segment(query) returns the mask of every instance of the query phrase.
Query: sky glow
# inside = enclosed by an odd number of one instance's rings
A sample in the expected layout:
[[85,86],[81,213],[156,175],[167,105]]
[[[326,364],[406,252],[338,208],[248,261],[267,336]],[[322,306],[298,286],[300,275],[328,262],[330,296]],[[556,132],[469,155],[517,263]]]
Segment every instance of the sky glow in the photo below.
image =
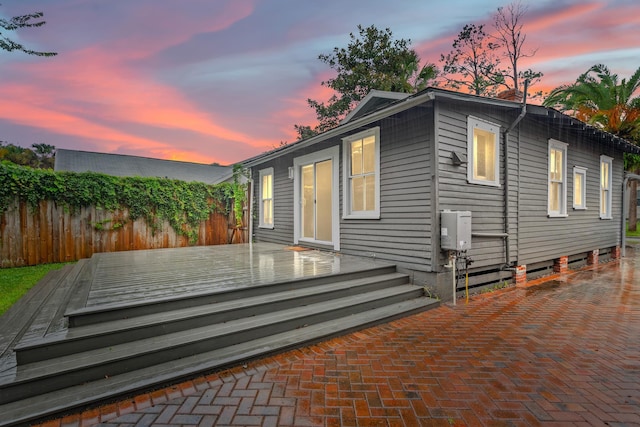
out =
[[[454,39],[466,23],[485,23],[489,28],[491,13],[508,2],[495,1],[353,0],[308,1],[304,0],[149,0],[124,1],[102,0],[3,0],[0,15],[6,18],[41,10],[45,14],[46,26],[6,34],[32,49],[59,52],[55,58],[32,57],[22,53],[0,51],[0,140],[27,147],[34,143],[46,143],[61,148],[114,153],[205,163],[231,164],[274,148],[282,141],[295,141],[294,124],[314,124],[315,115],[305,99],[326,100],[332,93],[319,84],[334,73],[316,57],[346,43],[358,24],[392,29],[395,37],[409,39],[423,61],[439,64],[440,54],[448,52]],[[640,66],[640,3],[636,0],[591,1],[554,0],[550,1],[522,1],[529,6],[524,25],[528,49],[536,55],[523,61],[523,65],[546,73],[541,83],[532,89],[545,91],[574,80],[595,63],[603,63],[620,76],[627,77]]]

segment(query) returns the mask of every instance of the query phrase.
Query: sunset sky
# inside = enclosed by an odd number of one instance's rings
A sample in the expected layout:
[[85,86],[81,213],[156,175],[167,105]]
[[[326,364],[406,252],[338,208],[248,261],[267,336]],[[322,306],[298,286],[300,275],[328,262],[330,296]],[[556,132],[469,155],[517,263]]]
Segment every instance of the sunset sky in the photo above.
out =
[[[448,52],[454,39],[466,23],[489,23],[492,12],[509,1],[413,0],[67,0],[1,0],[0,15],[5,18],[37,11],[45,12],[46,26],[5,34],[33,49],[59,52],[55,58],[44,58],[0,50],[0,140],[27,147],[34,143],[46,143],[61,148],[123,154],[206,163],[232,164],[276,147],[280,141],[295,141],[294,124],[313,124],[316,114],[306,105],[306,98],[325,100],[332,94],[319,84],[335,73],[316,57],[337,47],[345,47],[358,24],[392,29],[395,37],[409,39],[423,62],[439,62],[440,54]],[[603,63],[621,77],[629,77],[640,65],[640,1],[538,0],[521,2],[529,7],[524,22],[528,50],[537,49],[535,56],[522,64],[546,74],[536,89],[546,90],[574,80],[595,63]]]

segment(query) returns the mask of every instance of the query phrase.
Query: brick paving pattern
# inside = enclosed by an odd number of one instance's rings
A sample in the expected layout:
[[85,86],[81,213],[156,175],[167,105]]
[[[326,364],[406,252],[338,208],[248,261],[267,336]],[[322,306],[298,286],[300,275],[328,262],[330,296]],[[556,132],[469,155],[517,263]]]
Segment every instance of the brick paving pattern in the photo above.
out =
[[634,258],[628,259],[557,277],[536,286],[516,288],[474,298],[467,304],[450,305],[301,349],[264,359],[233,369],[42,424],[51,427],[100,425],[104,427],[147,426],[535,426],[640,426],[640,271],[636,271]]

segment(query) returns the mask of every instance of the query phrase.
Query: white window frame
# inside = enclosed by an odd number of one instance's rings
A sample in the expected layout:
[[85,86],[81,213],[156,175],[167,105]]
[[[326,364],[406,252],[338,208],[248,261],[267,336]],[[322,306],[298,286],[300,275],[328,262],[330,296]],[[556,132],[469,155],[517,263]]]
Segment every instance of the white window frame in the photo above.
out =
[[[275,202],[274,191],[274,186],[275,182],[274,175],[274,170],[273,167],[259,170],[259,181],[260,185],[259,204],[259,228],[264,228],[273,229],[274,227],[275,217],[274,200]],[[263,193],[263,178],[266,176],[271,176],[271,182],[272,188],[270,200],[271,200],[271,216],[272,222],[270,223],[264,222],[265,218],[264,203],[265,199]]]
[[[613,158],[605,155],[600,155],[600,182],[599,186],[600,202],[600,219],[613,219],[612,212],[612,174]],[[603,179],[603,166],[605,163],[608,167],[606,185]]]
[[[547,195],[548,217],[568,217],[566,210],[567,204],[567,150],[568,144],[557,140],[550,139],[548,146],[547,169],[548,184],[547,185]],[[560,181],[552,181],[551,176],[550,162],[552,150],[561,151],[562,153],[562,176]],[[560,197],[560,210],[552,212],[550,200],[551,191],[550,191],[552,182],[558,182],[562,183]]]
[[[359,133],[343,138],[343,219],[380,219],[380,128],[376,127]],[[375,200],[375,209],[367,211],[352,211],[351,202],[351,151],[351,144],[356,141],[366,138],[373,135],[375,139],[375,158],[374,162],[375,174],[374,182],[375,188],[374,194]]]
[[[499,160],[500,146],[500,126],[496,124],[471,116],[467,116],[467,155],[468,159],[467,170],[467,181],[472,184],[477,184],[491,186],[500,187],[500,164]],[[475,171],[474,134],[474,129],[480,129],[494,134],[494,175],[494,179],[492,180],[475,177]]]
[[[586,201],[586,180],[587,168],[582,167],[578,166],[573,166],[573,210],[587,210]],[[575,186],[577,181],[576,177],[581,177],[582,187],[580,190],[580,194],[582,202],[580,205],[576,201],[576,188]]]

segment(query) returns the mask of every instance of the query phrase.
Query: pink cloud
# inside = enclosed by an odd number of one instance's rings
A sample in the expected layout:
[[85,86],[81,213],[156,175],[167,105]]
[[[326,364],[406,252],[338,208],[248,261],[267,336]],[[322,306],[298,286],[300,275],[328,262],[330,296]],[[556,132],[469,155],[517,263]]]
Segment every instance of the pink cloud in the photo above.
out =
[[8,87],[4,86],[0,91],[0,117],[24,125],[38,127],[57,133],[75,136],[86,137],[103,141],[108,151],[116,149],[118,142],[153,148],[162,145],[155,141],[126,134],[105,126],[101,126],[73,115],[53,110],[36,102],[32,103],[15,103],[14,99],[24,99],[34,96],[33,90],[26,86],[16,86]]
[[441,68],[440,62],[440,55],[448,53],[452,48],[452,44],[459,32],[450,33],[421,42],[414,47],[423,64],[426,63],[433,63]]
[[[133,125],[183,131],[202,135],[216,141],[223,140],[255,147],[263,147],[268,142],[226,127],[212,112],[199,110],[174,88],[156,81],[131,67],[130,60],[143,58],[168,46],[183,42],[196,32],[221,30],[250,14],[253,9],[251,3],[231,2],[220,14],[213,16],[199,16],[192,21],[169,26],[163,31],[136,31],[135,36],[66,53],[46,62],[12,63],[17,77],[0,88],[0,117],[22,125],[62,134],[103,141],[104,151],[115,151],[124,146],[133,150],[146,150],[162,157],[195,161],[209,161],[220,160],[189,149],[176,150],[170,143],[139,136],[138,132],[120,130]],[[144,20],[156,19],[160,22],[187,20],[182,14],[160,17],[157,9],[150,9]],[[30,82],[47,82],[37,86]]]
[[294,128],[294,124],[301,125],[308,125],[312,127],[318,124],[315,112],[307,103],[307,99],[311,99],[323,102],[329,99],[335,92],[331,89],[320,84],[321,81],[325,81],[334,75],[332,71],[325,71],[317,76],[301,89],[292,93],[282,100],[284,107],[279,109],[271,115],[269,122],[278,128],[285,141],[289,142],[293,142],[297,140],[298,136]]
[[595,3],[587,3],[570,5],[563,9],[559,10],[554,9],[548,13],[541,14],[531,19],[526,19],[526,32],[535,33],[547,31],[557,31],[568,22],[584,17],[584,15],[601,9],[602,5]]
[[[165,142],[152,140],[118,130],[120,124],[131,124],[198,133],[213,139],[240,143],[255,147],[263,147],[267,141],[225,127],[212,113],[200,111],[186,100],[184,96],[174,89],[142,77],[112,61],[99,51],[86,50],[65,58],[64,62],[43,69],[36,65],[21,70],[35,80],[49,81],[45,90],[28,85],[19,87],[20,96],[9,96],[12,86],[4,86],[0,92],[6,94],[0,102],[0,117],[29,126],[63,134],[71,134],[89,139],[111,139],[141,148],[141,144],[150,150],[169,145]],[[76,70],[73,75],[67,73],[69,67]],[[56,113],[58,120],[48,120]],[[98,125],[94,123],[110,123],[110,125]],[[17,116],[16,111],[25,111]],[[48,109],[38,107],[48,105]]]
[[[80,69],[69,82],[61,69],[61,74],[51,74],[51,69],[47,70],[50,87],[44,90],[31,86],[13,87],[21,92],[19,97],[9,96],[12,86],[2,87],[3,98],[0,102],[0,117],[25,125],[63,134],[70,134],[91,139],[114,140],[136,146],[143,145],[149,150],[166,144],[116,130],[119,124],[132,124],[192,132],[213,138],[260,148],[269,142],[225,127],[212,113],[200,111],[193,106],[179,93],[173,89],[148,80],[140,79],[99,59],[92,59],[82,56],[75,65]],[[36,76],[44,71],[33,70]],[[96,122],[113,124],[99,126]],[[91,64],[82,68],[81,63]],[[47,78],[42,75],[35,78],[43,79]],[[46,104],[48,108],[40,108]]]
[[[95,141],[106,151],[125,151],[157,157],[194,161],[227,163],[271,148],[281,140],[293,141],[297,138],[292,124],[316,124],[315,113],[306,103],[307,98],[325,101],[334,93],[319,83],[335,75],[328,67],[318,74],[305,61],[277,64],[283,67],[304,67],[301,78],[278,88],[280,81],[257,75],[244,92],[225,86],[219,102],[211,102],[209,107],[200,106],[217,97],[213,88],[194,97],[194,101],[170,81],[186,69],[195,70],[204,81],[209,70],[199,66],[198,61],[245,61],[248,48],[259,66],[266,52],[288,53],[293,45],[292,58],[302,55],[298,45],[304,41],[315,50],[308,53],[310,58],[331,47],[322,48],[316,40],[343,27],[339,20],[327,22],[319,5],[313,19],[299,19],[293,24],[283,15],[282,27],[260,24],[273,17],[276,9],[263,7],[258,1],[228,1],[191,0],[188,8],[181,2],[168,2],[153,8],[144,3],[105,8],[106,16],[97,16],[99,10],[83,0],[80,10],[68,4],[54,16],[47,14],[53,37],[63,45],[82,45],[69,34],[87,33],[96,41],[88,42],[80,49],[63,52],[57,57],[40,61],[7,62],[0,87],[0,119],[59,135],[72,135],[80,140]],[[601,1],[582,3],[570,1],[536,8],[532,2],[525,24],[528,48],[538,49],[534,57],[523,60],[521,65],[546,72],[543,81],[536,88],[549,89],[563,83],[569,83],[587,69],[575,69],[577,63],[584,64],[591,53],[638,47],[640,15],[637,5],[627,2],[612,4]],[[424,61],[439,64],[440,54],[448,52],[463,23],[425,41],[414,41],[413,46]],[[243,69],[226,71],[224,85],[236,79],[242,88]],[[64,21],[64,11],[71,13],[66,21],[77,20],[81,31]],[[253,24],[263,43],[258,45],[248,29],[254,29]],[[490,29],[489,10],[484,15],[485,29]],[[274,73],[278,66],[269,65],[264,73]],[[116,26],[110,24],[115,16],[121,18]],[[261,85],[268,81],[272,86],[262,91]],[[227,40],[231,34],[248,36]],[[93,31],[91,25],[101,26]]]
[[[528,45],[539,48],[534,57],[528,60],[532,62],[539,62],[579,55],[587,53],[617,49],[633,48],[637,47],[637,36],[640,36],[640,15],[638,8],[630,6],[626,7],[607,8],[602,4],[588,4],[573,6],[551,15],[540,17],[531,23],[527,23],[525,29],[529,33]],[[622,31],[626,26],[631,32]]]
[[[576,69],[572,59],[586,55],[612,51],[637,48],[637,41],[640,36],[640,10],[637,5],[613,5],[602,1],[596,2],[574,3],[551,9],[537,9],[530,7],[525,17],[523,30],[527,37],[524,49],[526,53],[535,53],[530,57],[523,57],[520,63],[523,68],[531,68],[545,73],[542,81],[535,86],[536,90],[548,91],[562,84],[573,82],[588,66],[583,69]],[[459,28],[417,44],[415,48],[424,62],[433,62],[440,66],[440,55],[450,51],[452,43],[462,28],[462,23]],[[493,30],[491,19],[474,23],[485,24],[485,30],[490,34]],[[564,69],[557,70],[559,64],[567,65]],[[594,59],[594,63],[606,61]]]
[[[254,13],[256,0],[240,1],[213,2],[206,0],[199,0],[200,5],[191,5],[187,7],[180,3],[164,4],[160,7],[152,8],[144,6],[140,8],[134,6],[127,9],[129,13],[134,12],[128,18],[123,25],[118,26],[118,34],[122,35],[106,43],[116,52],[119,58],[128,59],[148,58],[160,51],[169,47],[178,45],[187,41],[195,35],[202,33],[222,31]],[[141,23],[145,23],[146,28],[140,28]]]

